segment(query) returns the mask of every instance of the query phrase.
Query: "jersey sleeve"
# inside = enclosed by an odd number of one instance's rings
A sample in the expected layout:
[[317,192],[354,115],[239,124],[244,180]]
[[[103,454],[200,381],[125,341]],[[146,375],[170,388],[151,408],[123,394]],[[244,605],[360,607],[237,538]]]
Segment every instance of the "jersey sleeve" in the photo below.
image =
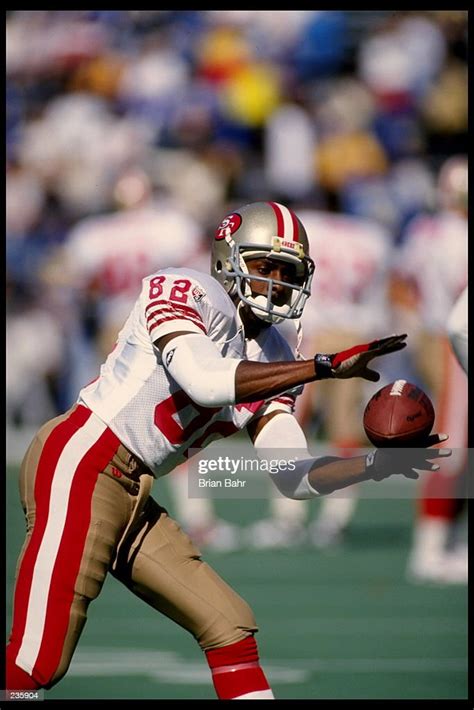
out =
[[297,395],[293,389],[291,391],[281,394],[264,403],[256,413],[254,418],[258,418],[274,411],[281,411],[293,414],[295,409],[296,397]]
[[[265,401],[255,413],[254,418],[257,418],[275,411],[281,411],[293,414],[295,409],[296,397],[303,392],[303,385],[294,388]],[[278,329],[272,328],[272,337],[268,339],[266,350],[266,357],[268,362],[291,361],[295,361],[295,356],[293,350],[287,340]]]
[[166,273],[159,273],[144,279],[143,301],[145,325],[152,342],[172,332],[187,331],[208,335],[208,328],[206,312],[202,307],[200,296],[202,289],[199,283],[193,279]]
[[[300,385],[295,387],[268,400],[258,413],[258,417],[275,411],[284,411],[293,414],[295,410],[296,398],[303,392],[304,386]],[[272,352],[271,359],[277,361],[295,361],[294,347],[290,345],[287,338],[283,336],[281,332],[275,329],[274,340],[275,344],[272,347]]]

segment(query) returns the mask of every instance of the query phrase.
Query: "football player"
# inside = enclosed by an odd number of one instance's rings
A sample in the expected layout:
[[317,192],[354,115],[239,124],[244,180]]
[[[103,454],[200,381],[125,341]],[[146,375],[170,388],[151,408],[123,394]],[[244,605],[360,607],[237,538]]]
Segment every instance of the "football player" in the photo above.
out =
[[[97,379],[82,389],[72,409],[44,425],[31,443],[21,467],[21,496],[27,522],[27,536],[17,568],[12,628],[7,653],[7,689],[51,688],[66,672],[86,621],[88,605],[100,592],[108,571],[140,598],[190,632],[205,653],[219,699],[273,699],[273,695],[260,664],[255,637],[257,625],[249,605],[204,562],[193,542],[150,494],[152,483],[186,459],[189,447],[204,447],[209,440],[247,428],[258,453],[285,443],[295,449],[307,449],[306,438],[292,413],[294,388],[319,379],[360,377],[376,382],[379,374],[369,367],[371,359],[405,348],[405,335],[394,335],[333,354],[319,354],[305,361],[292,361],[290,348],[272,324],[282,319],[299,319],[309,294],[314,270],[304,226],[293,212],[278,203],[257,201],[226,216],[213,238],[211,276],[191,269],[167,268],[143,279],[141,293]],[[392,473],[414,476],[413,468],[432,470],[438,450],[424,449],[419,457],[404,466],[392,466],[382,449],[355,458],[312,458],[309,452],[294,465],[271,475],[283,495],[298,499],[317,497],[362,480],[380,479]],[[427,447],[448,437],[441,434],[430,437]]]
[[442,471],[427,476],[421,482],[412,546],[407,566],[407,576],[411,581],[450,584],[468,583],[468,563],[467,548],[452,543],[462,517],[463,501],[459,493],[462,489],[467,463],[463,450],[467,448],[468,396],[465,375],[451,347],[452,315],[454,304],[460,299],[459,316],[467,318],[467,305],[460,295],[466,290],[468,275],[468,222],[467,218],[468,166],[467,158],[461,155],[448,158],[441,166],[438,177],[438,213],[431,215],[419,215],[408,224],[397,260],[395,279],[399,281],[398,292],[403,294],[403,300],[396,305],[405,323],[411,322],[411,349],[420,374],[433,399],[436,412],[435,426],[449,431],[451,446],[457,448],[457,454],[446,463]]
[[468,374],[468,286],[466,286],[457,299],[448,317],[447,328],[449,340],[454,353],[462,369]]

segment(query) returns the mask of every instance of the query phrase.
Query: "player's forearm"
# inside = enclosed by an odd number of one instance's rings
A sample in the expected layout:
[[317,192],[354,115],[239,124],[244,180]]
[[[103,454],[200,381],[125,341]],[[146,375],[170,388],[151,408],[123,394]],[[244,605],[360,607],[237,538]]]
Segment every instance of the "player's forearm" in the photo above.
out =
[[259,458],[270,460],[287,460],[291,465],[277,468],[271,471],[271,479],[282,495],[297,500],[308,499],[328,494],[334,491],[373,477],[367,473],[367,457],[363,456],[346,459],[329,456],[314,458],[308,450],[305,435],[296,419],[287,412],[272,412],[251,423],[248,428]]
[[249,361],[241,361],[235,372],[235,403],[251,402],[270,398],[288,390],[316,379],[315,367],[313,359],[308,361],[264,363]]
[[308,481],[311,487],[321,495],[326,495],[338,490],[359,482],[371,479],[371,475],[366,472],[366,456],[360,456],[351,458],[335,458],[328,462],[328,458],[316,460],[314,467],[308,472]]

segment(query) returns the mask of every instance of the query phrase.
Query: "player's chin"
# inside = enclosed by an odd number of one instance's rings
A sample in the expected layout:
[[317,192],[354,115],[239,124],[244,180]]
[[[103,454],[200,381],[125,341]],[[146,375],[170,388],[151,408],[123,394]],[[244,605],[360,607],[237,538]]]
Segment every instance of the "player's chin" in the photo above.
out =
[[290,301],[289,297],[283,294],[284,295],[278,296],[272,296],[272,304],[277,307],[281,307],[284,306],[289,305]]

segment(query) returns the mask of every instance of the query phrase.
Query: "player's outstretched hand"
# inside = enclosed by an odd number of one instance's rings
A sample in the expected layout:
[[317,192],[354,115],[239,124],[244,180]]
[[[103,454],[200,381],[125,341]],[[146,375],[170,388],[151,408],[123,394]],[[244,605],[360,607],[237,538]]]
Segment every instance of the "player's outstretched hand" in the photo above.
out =
[[419,471],[436,471],[441,467],[431,460],[451,456],[452,450],[447,448],[433,449],[427,448],[442,443],[448,439],[448,434],[430,434],[425,443],[426,448],[381,448],[371,451],[366,458],[366,469],[373,480],[382,480],[393,474],[403,475],[408,478],[419,479]]
[[393,335],[364,344],[355,346],[349,349],[330,355],[317,354],[314,359],[317,379],[361,377],[372,382],[377,382],[380,378],[379,373],[367,367],[368,363],[374,358],[401,350],[405,347],[407,334]]

